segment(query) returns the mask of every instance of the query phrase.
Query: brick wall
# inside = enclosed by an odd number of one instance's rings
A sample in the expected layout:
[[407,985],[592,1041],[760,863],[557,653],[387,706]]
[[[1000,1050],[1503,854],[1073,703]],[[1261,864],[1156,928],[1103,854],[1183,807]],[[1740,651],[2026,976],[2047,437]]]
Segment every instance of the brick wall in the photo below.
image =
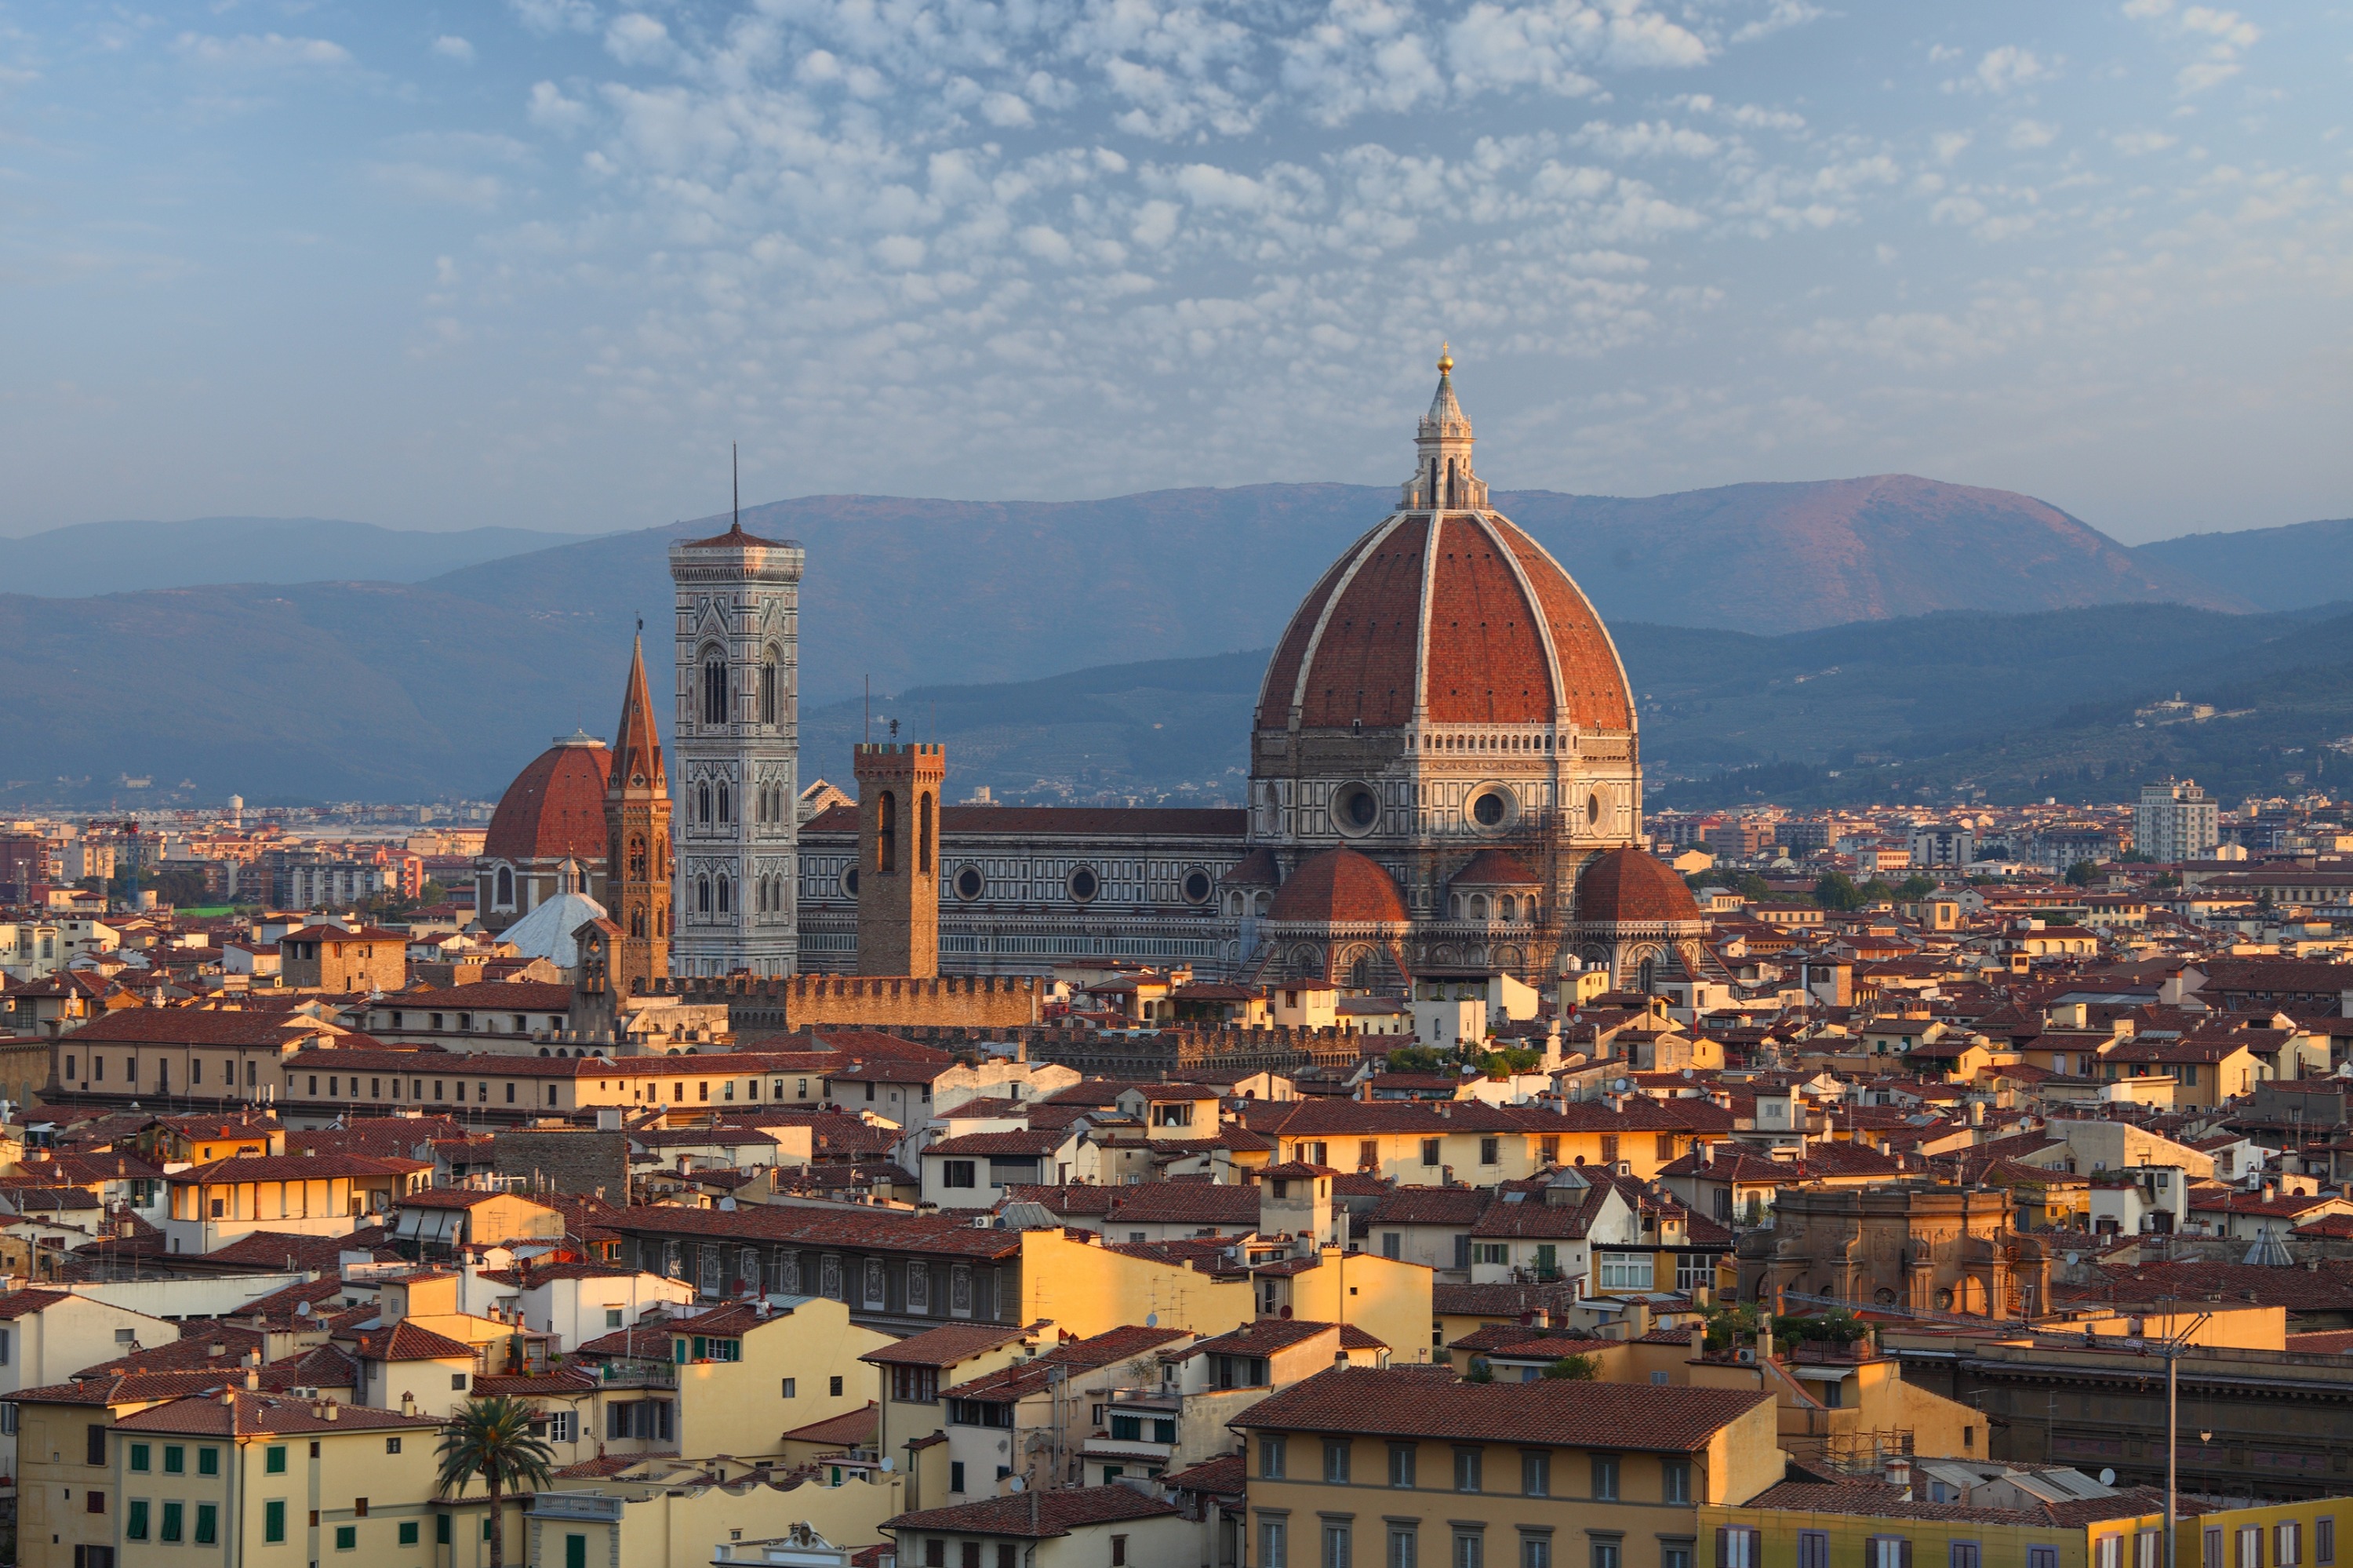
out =
[[628,1143],[626,1133],[582,1128],[524,1128],[501,1132],[492,1142],[494,1171],[501,1175],[538,1175],[552,1181],[558,1192],[577,1195],[599,1195],[611,1203],[625,1204],[628,1199]]

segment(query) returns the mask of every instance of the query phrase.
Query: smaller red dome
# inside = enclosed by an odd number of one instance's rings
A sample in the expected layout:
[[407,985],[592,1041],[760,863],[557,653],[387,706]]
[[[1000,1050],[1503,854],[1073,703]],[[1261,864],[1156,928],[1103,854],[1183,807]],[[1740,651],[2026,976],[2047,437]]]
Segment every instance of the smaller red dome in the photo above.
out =
[[1578,922],[1641,925],[1702,922],[1702,915],[1687,885],[1672,869],[1642,849],[1629,847],[1604,853],[1588,866],[1578,880],[1576,896],[1576,917]]
[[1409,918],[1404,900],[1388,873],[1369,857],[1348,848],[1337,847],[1320,852],[1302,863],[1279,890],[1267,916],[1273,921],[1320,924],[1406,923]]
[[602,862],[608,845],[604,805],[612,758],[604,744],[582,734],[546,749],[521,772],[502,795],[486,832],[482,857],[517,862],[571,858]]
[[1503,850],[1489,848],[1481,851],[1450,879],[1450,885],[1457,887],[1489,886],[1522,887],[1542,885],[1541,879],[1515,856]]

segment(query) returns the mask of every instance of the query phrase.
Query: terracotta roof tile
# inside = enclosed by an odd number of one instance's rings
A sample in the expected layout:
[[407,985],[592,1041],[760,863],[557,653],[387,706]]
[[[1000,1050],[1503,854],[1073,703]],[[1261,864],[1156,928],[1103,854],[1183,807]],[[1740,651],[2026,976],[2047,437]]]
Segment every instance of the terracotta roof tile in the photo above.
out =
[[1523,1442],[1675,1453],[1695,1452],[1717,1431],[1757,1407],[1773,1404],[1770,1393],[1548,1380],[1518,1383],[1462,1382],[1447,1368],[1330,1369],[1259,1403],[1230,1423],[1237,1427],[1492,1441],[1507,1435]]

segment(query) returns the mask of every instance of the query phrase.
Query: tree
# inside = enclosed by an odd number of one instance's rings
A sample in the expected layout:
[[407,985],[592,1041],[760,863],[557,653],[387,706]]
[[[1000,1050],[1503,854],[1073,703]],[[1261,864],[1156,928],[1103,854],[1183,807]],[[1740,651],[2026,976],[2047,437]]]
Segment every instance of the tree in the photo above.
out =
[[1558,1359],[1544,1369],[1541,1376],[1546,1379],[1575,1381],[1598,1381],[1598,1364],[1591,1357],[1580,1354],[1572,1354]]
[[1475,1065],[1490,1079],[1502,1080],[1519,1073],[1530,1071],[1542,1064],[1545,1054],[1539,1049],[1525,1047],[1506,1047],[1482,1054],[1477,1057]]
[[1387,1054],[1386,1064],[1389,1070],[1398,1072],[1429,1072],[1440,1070],[1449,1060],[1446,1054],[1431,1047],[1408,1046],[1391,1050]]
[[1819,879],[1813,890],[1815,901],[1826,909],[1851,910],[1860,907],[1863,901],[1862,893],[1844,872],[1832,871]]
[[531,1406],[520,1398],[503,1395],[470,1399],[454,1414],[440,1444],[437,1491],[454,1499],[478,1477],[483,1483],[488,1497],[490,1527],[488,1562],[491,1568],[503,1568],[502,1497],[510,1490],[546,1489],[552,1485],[550,1471],[555,1455],[545,1441],[531,1435]]
[[1474,1358],[1463,1376],[1463,1382],[1471,1383],[1492,1383],[1494,1380],[1492,1365],[1482,1359]]
[[1921,873],[1915,873],[1896,886],[1895,893],[1905,900],[1915,902],[1927,896],[1937,890],[1939,884],[1934,879]]
[[2065,880],[2071,885],[2078,887],[2089,887],[2098,875],[2098,867],[2092,861],[2079,861],[2070,865],[2065,874]]

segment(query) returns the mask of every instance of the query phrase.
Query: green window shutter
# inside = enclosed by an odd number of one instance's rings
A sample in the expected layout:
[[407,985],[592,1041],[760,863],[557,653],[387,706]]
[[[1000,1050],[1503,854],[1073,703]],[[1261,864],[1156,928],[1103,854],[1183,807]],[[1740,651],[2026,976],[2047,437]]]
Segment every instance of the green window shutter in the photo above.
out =
[[287,1469],[287,1449],[283,1445],[268,1446],[265,1453],[265,1473],[274,1475],[285,1474]]
[[420,1532],[418,1522],[414,1520],[401,1521],[398,1527],[398,1545],[408,1546],[418,1544]]
[[217,1506],[211,1503],[200,1503],[196,1505],[195,1543],[201,1545],[216,1544],[217,1536]]
[[565,1548],[565,1568],[586,1568],[586,1537],[581,1534],[566,1534]]
[[436,1515],[436,1544],[450,1544],[452,1540],[450,1516],[446,1513]]
[[336,1551],[350,1551],[356,1549],[356,1525],[336,1526],[334,1542]]
[[264,1504],[264,1540],[266,1543],[283,1543],[286,1539],[286,1503],[281,1499],[271,1499]]
[[146,1541],[149,1535],[149,1501],[136,1499],[129,1503],[125,1524],[125,1539],[136,1541]]

